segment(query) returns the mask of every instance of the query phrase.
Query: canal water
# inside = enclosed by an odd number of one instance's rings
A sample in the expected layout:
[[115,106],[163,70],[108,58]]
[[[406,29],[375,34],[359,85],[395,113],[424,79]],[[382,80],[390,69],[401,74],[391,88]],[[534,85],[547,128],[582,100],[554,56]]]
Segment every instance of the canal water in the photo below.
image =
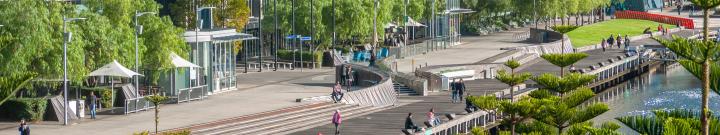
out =
[[[701,96],[701,82],[681,66],[675,65],[657,67],[650,70],[645,74],[605,90],[597,94],[591,101],[605,102],[611,110],[591,120],[597,125],[607,121],[612,121],[624,126],[619,130],[624,134],[636,134],[638,133],[626,127],[614,118],[623,116],[649,114],[654,110],[661,109],[672,109],[676,108],[700,110]],[[720,112],[720,96],[711,91],[709,106],[712,111],[716,112]]]

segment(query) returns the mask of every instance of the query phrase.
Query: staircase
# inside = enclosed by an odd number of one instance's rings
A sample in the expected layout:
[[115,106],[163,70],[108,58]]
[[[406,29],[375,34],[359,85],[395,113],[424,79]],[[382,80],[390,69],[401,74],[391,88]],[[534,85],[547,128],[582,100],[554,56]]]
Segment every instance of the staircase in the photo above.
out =
[[[64,122],[64,113],[62,112],[65,112],[64,99],[62,96],[54,96],[56,97],[49,98],[51,106],[52,106],[52,110],[55,115],[55,116],[59,122]],[[74,120],[78,119],[78,118],[73,110],[72,112],[69,107],[68,110],[68,117],[70,120]]]
[[287,134],[331,123],[332,116],[335,110],[340,110],[343,119],[346,120],[355,117],[364,115],[383,110],[392,106],[363,106],[347,104],[322,102],[324,103],[318,103],[293,107],[234,118],[189,127],[193,134],[208,135],[266,135]]
[[415,91],[404,85],[399,83],[394,82],[393,85],[394,89],[397,91],[398,95],[403,96],[415,96],[420,95],[415,92]]

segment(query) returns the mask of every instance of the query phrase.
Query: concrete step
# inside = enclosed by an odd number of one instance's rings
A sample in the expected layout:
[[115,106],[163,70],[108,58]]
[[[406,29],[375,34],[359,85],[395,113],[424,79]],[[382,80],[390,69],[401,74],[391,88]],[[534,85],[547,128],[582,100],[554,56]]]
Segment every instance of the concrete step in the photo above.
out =
[[245,124],[251,122],[261,121],[276,117],[283,116],[292,115],[303,112],[307,110],[317,109],[321,109],[335,106],[337,104],[327,103],[318,103],[314,104],[302,105],[297,106],[259,113],[237,117],[217,121],[196,125],[190,127],[193,131],[191,132],[199,134],[208,132],[212,132],[214,130],[219,130],[223,128],[231,127],[236,125]]
[[[223,132],[218,134],[229,134],[248,135],[250,134],[255,135],[259,135],[262,133],[266,133],[277,132],[285,130],[291,130],[290,126],[291,127],[309,127],[322,126],[320,125],[313,125],[313,121],[326,121],[330,122],[333,114],[335,110],[324,110],[320,111],[316,111],[310,114],[305,115],[291,118],[293,119],[286,119],[272,123],[266,123],[250,127],[239,128],[228,132]],[[345,115],[355,113],[366,109],[370,106],[347,105],[350,107],[340,108],[341,112],[345,113]]]
[[[323,125],[330,124],[332,123],[330,119],[325,119],[322,118],[318,119],[313,119],[309,121],[306,121],[305,124],[300,124],[290,125],[286,127],[280,128],[275,128],[270,130],[266,130],[263,132],[259,132],[258,135],[276,135],[289,134],[300,131],[312,128]],[[389,106],[368,106],[355,109],[355,111],[347,112],[343,112],[343,120],[348,120],[352,118],[363,116],[373,113],[381,111],[392,107],[392,105],[387,105]],[[328,115],[329,118],[333,115]],[[313,125],[311,126],[305,126],[307,125]]]
[[322,107],[314,108],[310,108],[304,109],[290,113],[285,113],[277,115],[269,116],[256,120],[240,122],[224,125],[222,127],[209,130],[202,132],[192,132],[199,134],[226,134],[227,132],[240,131],[256,128],[260,128],[263,125],[269,124],[274,122],[278,123],[282,123],[286,120],[300,118],[306,116],[311,116],[314,114],[320,113],[324,111],[333,111],[339,109],[349,108],[353,107],[352,105],[334,104],[329,104]]

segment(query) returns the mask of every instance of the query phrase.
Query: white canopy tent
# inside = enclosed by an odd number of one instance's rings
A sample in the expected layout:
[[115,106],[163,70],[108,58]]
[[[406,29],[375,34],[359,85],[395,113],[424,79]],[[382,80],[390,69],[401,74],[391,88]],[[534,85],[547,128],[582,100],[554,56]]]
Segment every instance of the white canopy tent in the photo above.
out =
[[[94,71],[88,74],[87,76],[107,76],[111,77],[111,91],[113,96],[114,94],[114,83],[112,80],[113,77],[122,77],[131,78],[134,76],[142,76],[142,75],[127,68],[123,66],[115,60],[112,61],[114,62],[109,63]],[[138,93],[136,92],[131,93],[137,95],[133,95],[130,97],[138,97],[140,96],[136,94]],[[113,105],[114,103],[114,96],[111,97],[112,101],[111,101]],[[137,91],[137,88],[134,90]]]
[[[199,73],[197,73],[201,67],[191,62],[184,59],[173,52],[173,53],[169,54],[172,61],[172,63],[175,68],[189,68],[190,70],[190,76],[189,83],[191,83],[192,78],[193,78],[197,79],[195,85],[196,86],[189,85],[188,88],[182,88],[190,90],[201,87],[199,78]],[[183,91],[181,90],[176,88],[176,77],[175,70],[177,69],[173,69],[173,73],[171,75],[171,86],[172,94],[176,96],[178,96],[178,103],[181,102],[180,99],[179,94]],[[198,97],[201,99],[206,95],[203,94]],[[189,96],[187,100],[191,100]],[[190,94],[191,91],[187,94]],[[201,92],[204,93],[204,91]]]
[[423,25],[423,24],[416,21],[411,18],[408,18],[408,20],[405,24],[406,26],[415,27],[426,27],[426,25]]
[[397,27],[397,25],[391,22],[390,22],[386,24],[384,28],[388,28]]

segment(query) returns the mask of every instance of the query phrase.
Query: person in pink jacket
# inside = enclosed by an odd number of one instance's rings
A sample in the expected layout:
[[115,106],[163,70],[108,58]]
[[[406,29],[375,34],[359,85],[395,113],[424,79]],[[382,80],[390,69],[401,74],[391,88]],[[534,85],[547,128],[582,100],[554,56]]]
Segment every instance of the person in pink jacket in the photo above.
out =
[[339,135],[340,134],[340,130],[339,127],[342,121],[341,115],[339,110],[336,110],[334,114],[333,115],[332,122],[335,126],[336,130],[335,128],[335,135]]

